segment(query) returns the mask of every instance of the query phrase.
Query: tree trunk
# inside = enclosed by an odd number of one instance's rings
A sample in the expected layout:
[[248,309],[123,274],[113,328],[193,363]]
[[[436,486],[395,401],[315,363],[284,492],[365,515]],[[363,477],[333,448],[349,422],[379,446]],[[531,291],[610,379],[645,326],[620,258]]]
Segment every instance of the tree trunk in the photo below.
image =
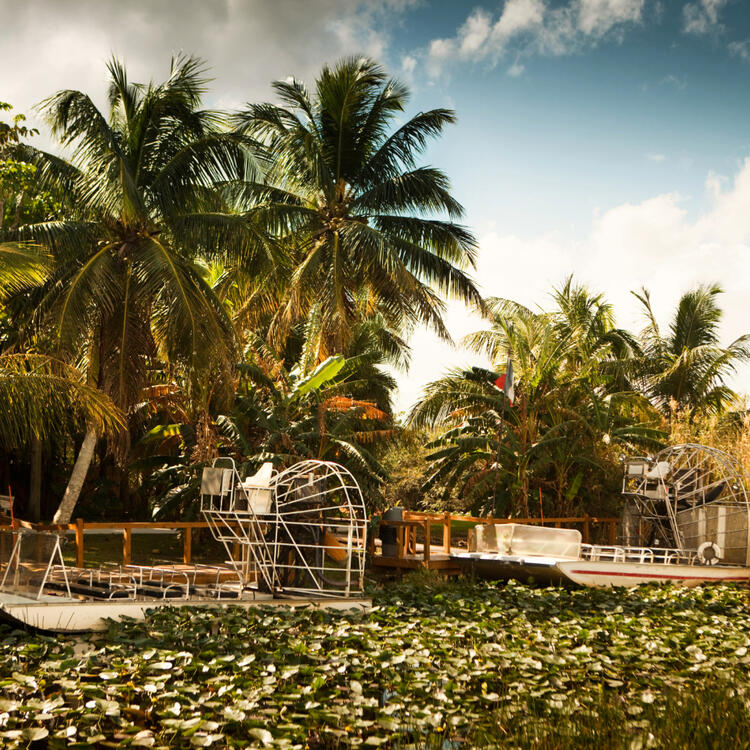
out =
[[97,436],[93,428],[89,428],[86,434],[71,475],[66,491],[52,520],[53,524],[65,524],[70,523],[77,501],[79,497],[90,465],[92,460],[97,440]]
[[28,512],[29,518],[34,522],[39,522],[41,517],[41,484],[42,462],[42,441],[37,437],[31,439],[31,461],[30,484],[30,490]]

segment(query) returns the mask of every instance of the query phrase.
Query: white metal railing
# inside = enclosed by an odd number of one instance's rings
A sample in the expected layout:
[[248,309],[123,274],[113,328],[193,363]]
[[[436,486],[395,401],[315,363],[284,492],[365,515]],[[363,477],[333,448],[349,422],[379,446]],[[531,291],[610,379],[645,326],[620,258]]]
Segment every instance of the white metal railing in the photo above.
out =
[[599,545],[581,544],[581,559],[591,561],[601,561],[643,564],[687,564],[692,565],[698,563],[696,554],[685,552],[675,548],[663,548],[631,547],[611,545]]

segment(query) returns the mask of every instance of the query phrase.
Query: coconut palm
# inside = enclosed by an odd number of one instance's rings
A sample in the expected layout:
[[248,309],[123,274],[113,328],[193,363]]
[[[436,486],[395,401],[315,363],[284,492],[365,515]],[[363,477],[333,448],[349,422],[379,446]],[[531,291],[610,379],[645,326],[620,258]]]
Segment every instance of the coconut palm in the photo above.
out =
[[124,425],[124,417],[108,396],[85,382],[81,373],[74,368],[56,359],[41,354],[1,354],[0,359],[0,401],[5,406],[0,411],[0,445],[6,449],[25,446],[31,439],[45,439],[53,435],[63,435],[78,425],[89,424],[97,434],[111,434]]
[[[109,62],[108,117],[98,110],[88,95],[79,91],[61,91],[42,102],[41,109],[62,145],[73,149],[73,162],[25,147],[43,185],[64,186],[73,199],[75,213],[64,220],[28,225],[19,229],[19,239],[40,242],[55,258],[55,268],[36,299],[37,318],[62,354],[85,361],[89,379],[126,411],[138,403],[152,359],[158,354],[173,368],[183,368],[199,398],[208,398],[200,389],[217,378],[197,376],[218,361],[231,362],[231,324],[195,262],[198,253],[207,257],[228,254],[262,265],[269,255],[256,253],[262,245],[249,222],[235,212],[228,186],[249,177],[258,178],[247,137],[224,131],[220,114],[199,108],[206,81],[201,60],[181,56],[173,59],[169,76],[164,83],[134,84],[118,61]],[[126,456],[128,440],[123,432],[118,455]]]
[[[444,430],[433,443],[431,484],[443,486],[448,493],[457,490],[474,512],[528,516],[543,495],[548,511],[565,516],[584,505],[595,510],[608,493],[615,452],[650,445],[663,436],[653,429],[647,403],[634,392],[611,393],[611,379],[603,370],[597,357],[610,358],[614,349],[605,341],[607,332],[617,330],[606,324],[601,332],[589,321],[597,319],[584,310],[584,314],[534,312],[507,299],[488,299],[491,326],[466,338],[468,345],[489,355],[495,370],[476,368],[457,371],[429,385],[409,416],[413,427]],[[513,405],[494,383],[509,356],[517,379]],[[589,359],[581,360],[583,348],[589,349]],[[568,321],[583,319],[584,324],[571,326]]]
[[639,371],[641,389],[666,416],[675,408],[693,413],[721,413],[738,396],[726,383],[727,377],[734,373],[739,364],[750,359],[750,333],[740,336],[725,347],[720,346],[719,329],[722,312],[717,303],[717,296],[723,292],[719,285],[700,285],[681,297],[667,333],[662,333],[654,315],[649,292],[645,289],[633,295],[642,303],[647,323],[641,334],[642,356]]
[[23,291],[43,283],[49,274],[51,267],[51,257],[36,247],[20,243],[0,243],[0,303],[12,294]]
[[[476,244],[471,232],[453,221],[461,217],[463,209],[450,193],[447,177],[437,168],[417,165],[417,159],[431,138],[438,136],[455,118],[453,111],[441,108],[420,113],[392,131],[395,119],[404,111],[409,94],[399,81],[387,78],[382,68],[372,60],[351,58],[323,68],[311,96],[303,83],[295,79],[272,84],[282,104],[250,105],[236,117],[238,130],[263,142],[270,165],[267,185],[256,185],[244,195],[255,205],[248,215],[286,239],[295,264],[271,333],[282,337],[317,304],[320,308],[324,346],[319,352],[319,360],[344,349],[363,289],[397,334],[419,321],[428,323],[442,336],[449,337],[442,318],[443,304],[438,292],[481,304],[478,292],[464,270],[474,264]],[[447,214],[448,220],[434,218],[439,213]]]
[[617,379],[619,388],[628,387],[625,377],[633,358],[639,354],[639,343],[632,334],[616,326],[614,307],[600,294],[593,293],[583,285],[574,282],[573,277],[569,276],[561,287],[554,289],[552,295],[555,307],[551,314],[559,340],[567,342],[566,366],[573,372],[595,364],[597,376],[605,372]]

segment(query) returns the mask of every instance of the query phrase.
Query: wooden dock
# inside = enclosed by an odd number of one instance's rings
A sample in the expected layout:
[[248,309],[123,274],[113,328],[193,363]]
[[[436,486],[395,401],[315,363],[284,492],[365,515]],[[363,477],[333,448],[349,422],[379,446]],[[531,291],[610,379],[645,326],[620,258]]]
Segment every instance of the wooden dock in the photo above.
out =
[[[455,526],[464,527],[480,524],[501,524],[512,523],[559,527],[580,527],[583,543],[590,543],[594,529],[609,544],[615,544],[618,518],[601,518],[589,516],[556,518],[510,518],[478,517],[448,514],[435,514],[404,510],[402,521],[376,520],[369,542],[372,565],[377,568],[400,572],[421,568],[437,571],[445,576],[457,575],[460,570],[454,555],[467,549],[465,545],[459,547],[459,540],[454,537]],[[396,556],[386,556],[382,554],[382,546],[376,543],[377,530],[380,527],[396,528]],[[441,527],[441,543],[435,544],[433,537],[434,527]]]

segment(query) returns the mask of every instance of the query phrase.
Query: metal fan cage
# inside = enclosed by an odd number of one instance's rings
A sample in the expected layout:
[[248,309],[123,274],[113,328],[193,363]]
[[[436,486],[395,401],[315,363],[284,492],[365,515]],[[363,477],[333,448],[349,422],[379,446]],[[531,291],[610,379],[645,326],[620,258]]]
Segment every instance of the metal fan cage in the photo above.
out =
[[[266,487],[261,488],[244,485],[231,462],[230,468],[213,467],[219,474],[205,473],[201,491],[203,512],[215,537],[224,544],[230,559],[246,584],[273,593],[291,593],[315,596],[351,596],[363,593],[366,550],[367,516],[361,491],[351,472],[337,463],[307,459],[273,476]],[[261,496],[268,493],[267,503]]]
[[653,535],[683,551],[696,551],[703,543],[717,544],[722,561],[750,565],[750,497],[748,493],[750,478],[741,463],[726,452],[707,446],[689,443],[671,446],[661,451],[650,462],[646,459],[634,459],[627,462],[623,491],[633,502],[630,512],[632,520],[649,524]]

